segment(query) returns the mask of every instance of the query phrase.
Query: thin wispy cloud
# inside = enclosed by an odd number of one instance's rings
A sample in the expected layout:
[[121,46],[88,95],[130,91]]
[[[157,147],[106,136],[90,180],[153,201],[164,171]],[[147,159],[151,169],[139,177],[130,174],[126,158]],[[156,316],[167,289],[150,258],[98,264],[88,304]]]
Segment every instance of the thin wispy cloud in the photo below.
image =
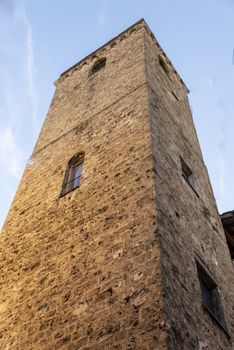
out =
[[107,17],[108,7],[108,2],[107,0],[103,0],[100,5],[100,10],[98,14],[98,21],[99,25],[103,25]]
[[220,199],[219,197],[221,204],[223,200],[225,195],[225,161],[223,153],[220,147],[219,147],[217,155],[218,169],[219,174],[218,175],[218,180]]
[[[2,82],[1,87],[1,91],[2,99],[4,100],[4,104],[0,103],[0,119],[2,123],[8,119],[8,122],[11,114],[11,111],[14,105],[14,100],[11,88],[12,84],[11,83],[11,78],[8,72],[0,66],[0,81]],[[8,111],[8,113],[5,112]]]
[[213,79],[211,77],[207,77],[207,82],[211,89],[212,88],[213,90],[214,86]]
[[32,118],[34,127],[36,127],[37,121],[37,111],[38,101],[36,87],[34,78],[36,70],[36,66],[34,56],[34,46],[33,41],[32,28],[29,20],[26,13],[25,9],[22,5],[20,8],[21,9],[17,9],[16,14],[22,21],[22,22],[26,29],[25,48],[25,71],[27,80],[28,92],[32,105]]
[[26,161],[28,150],[27,148],[31,138],[34,139],[35,133],[38,127],[37,122],[37,114],[38,98],[35,80],[36,68],[34,50],[33,31],[25,9],[23,0],[0,0],[0,24],[5,30],[0,32],[0,40],[2,44],[0,48],[0,170],[0,182],[5,185],[0,187],[0,226],[3,219],[7,212],[8,208],[21,176]]
[[5,128],[0,130],[0,150],[1,148],[0,157],[0,162],[2,169],[6,169],[7,172],[12,176],[17,179],[20,179],[22,168],[23,154],[19,147],[17,145],[14,138],[12,130],[9,126]]

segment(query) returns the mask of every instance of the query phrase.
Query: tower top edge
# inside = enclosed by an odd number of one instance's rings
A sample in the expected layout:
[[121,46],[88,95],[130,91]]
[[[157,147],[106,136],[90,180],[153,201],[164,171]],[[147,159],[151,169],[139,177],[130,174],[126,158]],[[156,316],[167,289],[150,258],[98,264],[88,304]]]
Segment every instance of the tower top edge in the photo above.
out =
[[62,73],[60,74],[59,78],[55,81],[55,85],[61,79],[67,76],[67,74],[84,62],[91,57],[96,54],[109,45],[116,41],[124,35],[138,27],[140,28],[144,27],[148,33],[154,41],[159,48],[162,54],[166,60],[169,65],[173,68],[174,72],[178,77],[180,81],[184,87],[187,93],[189,93],[189,90],[177,71],[167,56],[157,40],[154,34],[146,22],[144,18],[142,18],[136,22],[132,25],[105,43],[73,65]]
[[112,43],[121,37],[132,29],[142,24],[143,24],[148,27],[144,19],[142,18],[136,22],[132,25],[123,31],[119,33],[119,34],[108,41],[101,46],[96,49],[76,63],[62,73],[60,74],[60,78],[62,77],[75,68],[90,57],[100,51],[105,47]]

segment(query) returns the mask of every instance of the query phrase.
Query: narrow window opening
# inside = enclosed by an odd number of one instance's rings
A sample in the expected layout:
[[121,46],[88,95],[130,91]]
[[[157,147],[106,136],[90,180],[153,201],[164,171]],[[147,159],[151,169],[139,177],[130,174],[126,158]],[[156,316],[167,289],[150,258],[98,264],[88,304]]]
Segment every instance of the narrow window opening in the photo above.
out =
[[193,171],[192,173],[192,171],[182,158],[181,159],[181,164],[182,174],[187,181],[191,184],[194,185]]
[[217,285],[212,278],[201,264],[197,261],[196,261],[198,276],[201,293],[202,304],[204,307],[219,324],[225,331],[228,335],[227,327],[225,321],[223,312],[219,293]]
[[91,75],[96,73],[105,67],[106,63],[106,58],[102,58],[100,59],[96,62],[94,64],[92,68],[91,69],[90,73]]
[[77,155],[73,157],[72,157],[68,163],[67,170],[65,176],[63,185],[61,193],[61,195],[64,195],[69,192],[80,186],[80,183],[82,174],[84,158],[84,155],[85,154],[81,153]]
[[192,171],[182,158],[180,158],[181,163],[181,167],[182,175],[187,182],[196,194],[199,198],[199,196],[196,189],[195,184],[194,176]]
[[161,67],[168,76],[169,72],[169,71],[165,62],[160,55],[159,57],[158,55],[158,60]]

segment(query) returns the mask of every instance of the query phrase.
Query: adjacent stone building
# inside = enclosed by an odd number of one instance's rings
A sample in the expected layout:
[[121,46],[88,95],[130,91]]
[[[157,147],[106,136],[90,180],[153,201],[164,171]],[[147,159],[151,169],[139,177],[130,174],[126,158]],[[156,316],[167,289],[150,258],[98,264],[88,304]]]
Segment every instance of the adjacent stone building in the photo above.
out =
[[7,350],[138,350],[204,350],[232,350],[234,300],[233,296],[234,282],[232,262],[205,165],[202,156],[187,99],[188,90],[144,21],[141,20],[61,75],[55,84],[56,90],[47,116],[31,158],[26,168],[0,237],[1,286],[0,291],[0,350]]

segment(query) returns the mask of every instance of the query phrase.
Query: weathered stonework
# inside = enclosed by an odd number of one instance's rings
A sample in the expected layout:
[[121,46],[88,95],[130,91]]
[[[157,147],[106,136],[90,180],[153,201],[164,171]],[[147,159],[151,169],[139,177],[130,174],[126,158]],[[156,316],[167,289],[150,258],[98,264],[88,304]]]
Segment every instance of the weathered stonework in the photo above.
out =
[[[26,168],[0,237],[1,260],[0,319],[0,348],[4,350],[63,350],[129,349],[149,350],[232,349],[231,338],[210,316],[202,306],[195,259],[198,255],[217,279],[229,334],[233,332],[233,271],[223,231],[190,113],[185,86],[164,54],[146,24],[143,19],[63,74],[56,83],[56,91],[43,127],[30,161]],[[61,188],[69,159],[78,152],[85,152],[84,166],[80,187],[61,197]],[[198,197],[181,175],[180,156],[189,164],[195,175]],[[90,76],[90,68],[101,57],[106,57],[106,67]],[[158,58],[159,53],[165,63],[164,68]]]

